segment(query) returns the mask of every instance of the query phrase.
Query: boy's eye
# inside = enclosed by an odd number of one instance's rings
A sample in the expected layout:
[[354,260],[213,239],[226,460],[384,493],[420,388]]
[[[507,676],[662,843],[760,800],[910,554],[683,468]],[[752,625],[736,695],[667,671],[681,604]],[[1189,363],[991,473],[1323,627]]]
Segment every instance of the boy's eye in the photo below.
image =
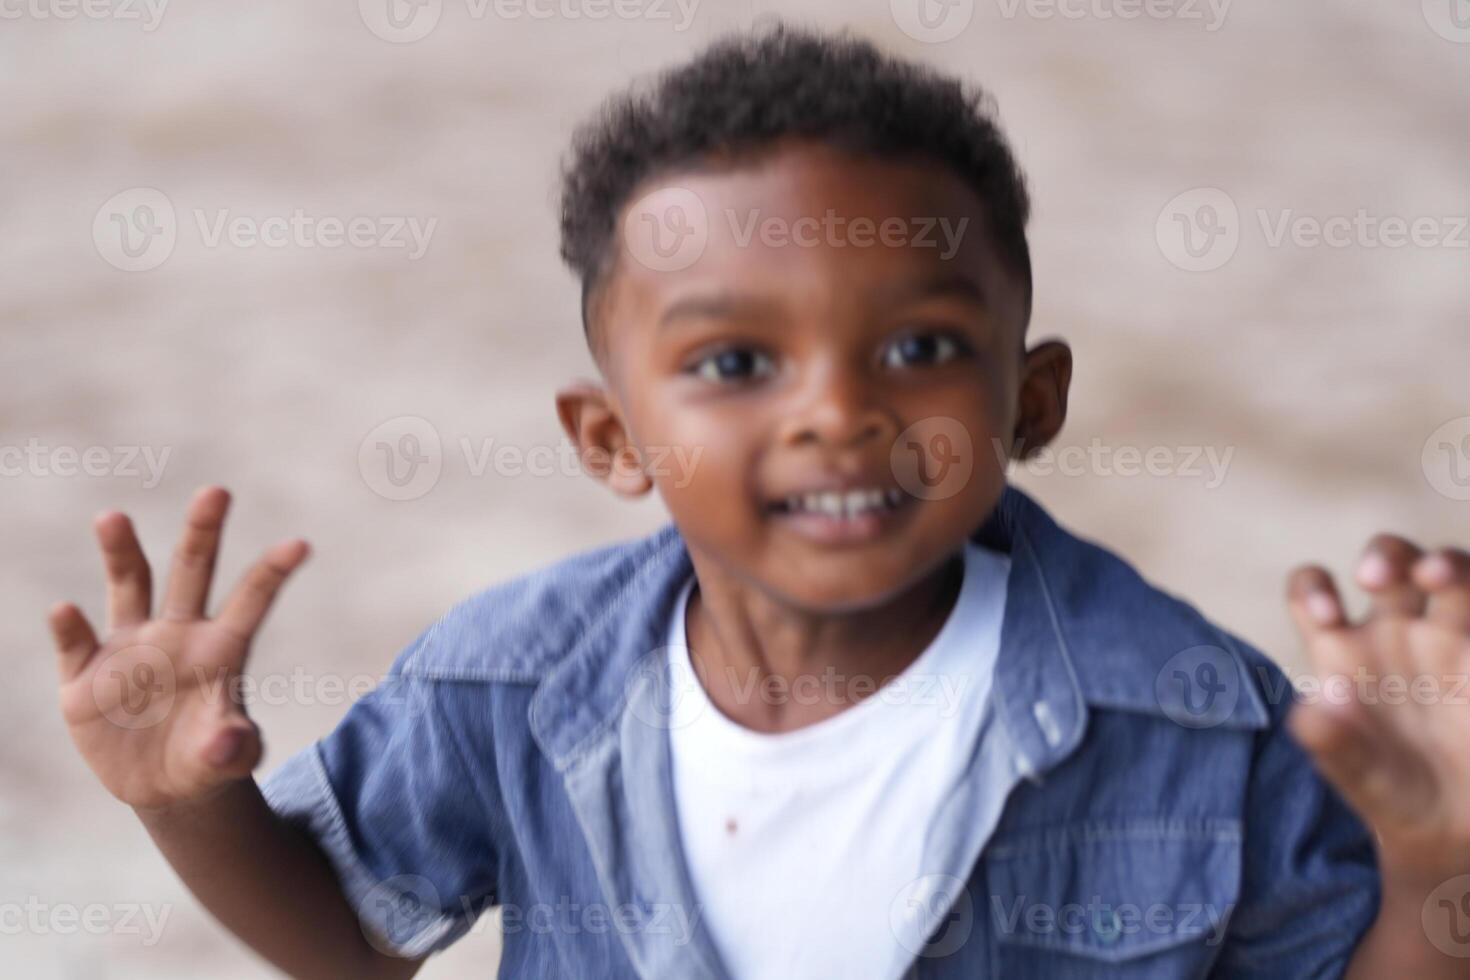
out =
[[963,348],[955,338],[945,333],[906,334],[891,343],[882,351],[882,362],[885,367],[900,368],[918,365],[933,365],[945,363],[962,353]]
[[730,382],[748,380],[770,374],[774,368],[774,363],[769,356],[759,351],[748,348],[730,348],[703,357],[692,366],[691,371],[702,379],[715,382]]

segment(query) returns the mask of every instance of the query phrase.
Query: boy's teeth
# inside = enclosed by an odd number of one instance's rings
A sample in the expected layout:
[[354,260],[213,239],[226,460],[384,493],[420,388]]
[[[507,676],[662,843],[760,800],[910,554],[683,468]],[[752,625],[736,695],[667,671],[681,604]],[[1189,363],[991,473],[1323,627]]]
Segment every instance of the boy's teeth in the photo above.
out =
[[802,511],[819,513],[838,519],[849,519],[872,510],[890,509],[900,502],[899,491],[867,490],[854,490],[843,493],[832,491],[794,496],[787,499],[787,509],[794,512]]

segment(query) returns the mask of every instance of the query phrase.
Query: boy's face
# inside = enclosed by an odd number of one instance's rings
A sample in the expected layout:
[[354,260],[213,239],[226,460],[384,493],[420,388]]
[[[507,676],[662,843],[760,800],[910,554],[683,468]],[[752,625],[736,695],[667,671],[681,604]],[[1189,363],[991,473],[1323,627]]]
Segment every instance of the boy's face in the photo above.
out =
[[803,610],[837,612],[867,608],[894,596],[940,566],[984,520],[1004,488],[1006,461],[1022,436],[1027,450],[1046,444],[1061,425],[1071,359],[1060,343],[1024,352],[1025,287],[994,250],[982,202],[957,178],[939,166],[850,155],[822,145],[798,142],[722,167],[674,172],[641,188],[620,221],[616,263],[592,309],[594,342],[608,387],[574,386],[557,398],[563,423],[577,444],[641,462],[641,470],[617,467],[605,477],[619,492],[637,495],[656,485],[697,562],[717,562],[721,572]]

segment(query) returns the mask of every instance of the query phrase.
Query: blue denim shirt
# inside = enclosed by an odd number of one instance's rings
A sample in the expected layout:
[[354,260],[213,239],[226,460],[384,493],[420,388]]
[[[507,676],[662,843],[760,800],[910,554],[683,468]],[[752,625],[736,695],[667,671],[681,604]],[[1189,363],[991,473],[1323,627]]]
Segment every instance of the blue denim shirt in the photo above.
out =
[[[1063,530],[1028,496],[1010,487],[975,540],[1011,554],[1011,567],[991,709],[967,771],[927,827],[922,875],[890,902],[895,935],[914,936],[906,978],[1338,977],[1377,911],[1379,884],[1371,838],[1282,727],[1292,688],[1266,657],[1144,581],[1118,557]],[[314,835],[378,948],[411,956],[438,950],[466,932],[490,906],[503,909],[502,977],[726,978],[704,924],[680,848],[668,755],[665,634],[673,600],[693,567],[677,530],[670,525],[643,539],[584,553],[474,596],[453,608],[398,656],[386,681],[350,708],[334,732],[290,759],[262,785],[271,808]]]

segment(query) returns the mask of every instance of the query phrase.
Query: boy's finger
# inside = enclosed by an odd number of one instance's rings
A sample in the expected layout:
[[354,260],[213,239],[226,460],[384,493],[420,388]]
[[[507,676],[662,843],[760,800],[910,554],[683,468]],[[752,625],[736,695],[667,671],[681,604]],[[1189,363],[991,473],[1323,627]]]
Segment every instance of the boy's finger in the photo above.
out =
[[250,569],[228,599],[217,620],[222,627],[245,639],[251,638],[261,624],[282,584],[307,556],[309,549],[305,541],[295,539],[275,545]]
[[98,647],[98,642],[94,631],[78,607],[70,603],[58,603],[48,612],[48,621],[58,655],[58,667],[62,681],[71,680],[81,671]]
[[1310,640],[1320,634],[1346,625],[1346,617],[1339,594],[1330,573],[1321,567],[1313,565],[1296,568],[1288,577],[1287,590],[1288,605],[1294,621],[1304,640]]
[[1470,553],[1457,549],[1446,548],[1430,553],[1415,565],[1413,572],[1415,582],[1430,595],[1428,618],[1453,630],[1470,633]]
[[94,526],[105,568],[107,584],[107,626],[109,630],[138,624],[148,619],[151,605],[151,572],[129,517],[119,512],[108,512],[97,516]]
[[223,522],[230,503],[230,494],[221,486],[207,486],[199,490],[190,502],[181,536],[175,549],[160,615],[167,619],[188,620],[202,618],[215,566]]
[[1413,579],[1412,570],[1423,554],[1419,547],[1406,539],[1393,534],[1379,534],[1370,541],[1358,565],[1355,577],[1358,584],[1372,596],[1374,614],[1381,616],[1416,617],[1423,615],[1428,597]]

